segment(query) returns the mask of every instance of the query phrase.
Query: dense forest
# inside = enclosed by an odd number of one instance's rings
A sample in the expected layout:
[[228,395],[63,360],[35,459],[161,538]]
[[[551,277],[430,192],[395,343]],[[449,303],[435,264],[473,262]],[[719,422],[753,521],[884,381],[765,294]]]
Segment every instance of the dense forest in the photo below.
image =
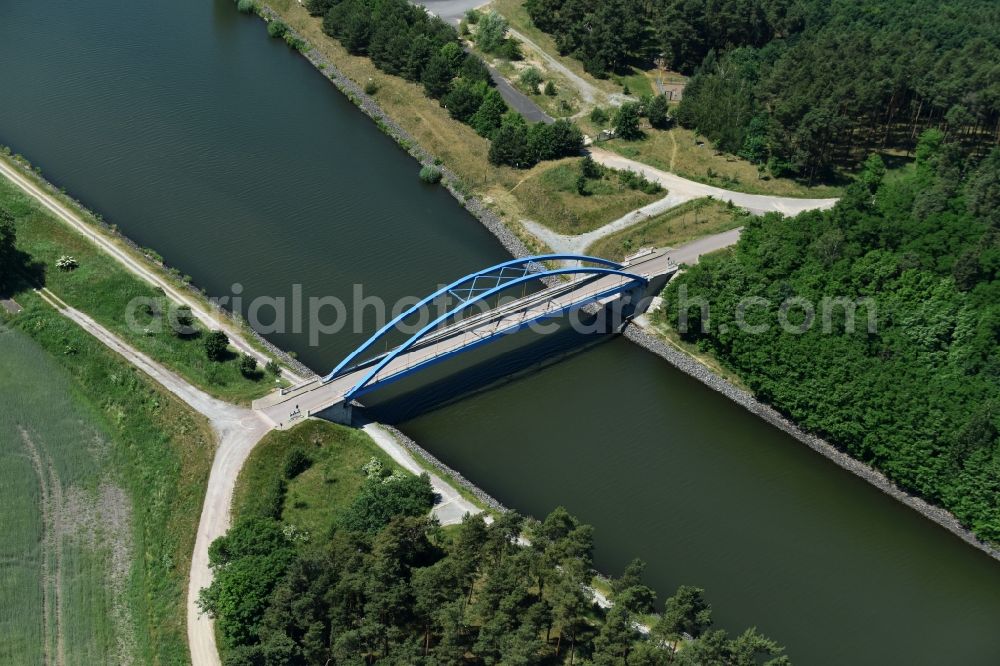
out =
[[678,122],[706,134],[721,150],[741,155],[768,168],[773,175],[792,175],[809,179],[829,175],[835,166],[856,166],[871,150],[888,147],[911,148],[924,128],[939,128],[969,151],[980,155],[1000,138],[1000,5],[990,0],[961,0],[945,3],[930,0],[686,0],[527,0],[525,5],[535,25],[554,35],[559,49],[580,59],[589,71],[600,77],[634,63],[647,67],[661,55],[667,66],[692,76],[678,111]]
[[[482,516],[467,517],[460,525],[444,529],[427,516],[434,499],[428,478],[392,474],[373,462],[363,467],[369,478],[327,535],[308,535],[281,521],[286,479],[278,479],[225,536],[213,542],[209,554],[215,580],[201,595],[201,605],[215,618],[225,646],[226,665],[277,666],[315,664],[598,664],[602,665],[713,664],[742,666],[790,664],[779,645],[750,628],[736,637],[712,626],[711,608],[700,589],[684,586],[661,604],[641,579],[643,564],[636,560],[610,585],[614,607],[602,610],[591,598],[592,529],[558,508],[542,522],[505,512],[488,525]],[[300,472],[309,460],[291,454],[285,465],[285,478]],[[640,631],[639,622],[649,622],[648,635]]]
[[308,0],[307,6],[312,15],[323,16],[323,31],[339,41],[351,54],[368,56],[380,70],[422,84],[427,95],[438,100],[454,119],[472,126],[480,135],[492,140],[488,158],[493,164],[527,168],[541,161],[577,154],[583,146],[583,135],[575,125],[565,120],[529,125],[521,115],[511,110],[495,89],[488,68],[478,56],[463,51],[454,28],[405,0],[383,0],[374,3],[363,0]]
[[[735,370],[755,393],[804,427],[886,473],[897,485],[951,511],[983,540],[1000,541],[1000,148],[974,166],[940,130],[926,130],[917,146],[915,167],[886,179],[884,163],[875,155],[833,210],[806,212],[792,219],[771,215],[750,221],[734,250],[694,266],[666,289],[667,317],[688,338]],[[852,333],[847,306],[824,306],[824,299],[847,299],[858,303]],[[685,333],[679,305],[704,298],[705,312],[697,301],[688,311]]]

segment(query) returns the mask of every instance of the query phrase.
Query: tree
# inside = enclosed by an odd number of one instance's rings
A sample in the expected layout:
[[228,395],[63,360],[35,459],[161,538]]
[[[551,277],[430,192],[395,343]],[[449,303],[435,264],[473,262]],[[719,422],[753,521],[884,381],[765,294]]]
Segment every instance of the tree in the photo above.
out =
[[257,372],[257,367],[258,363],[256,358],[249,354],[244,354],[240,356],[239,369],[243,376],[249,378],[254,376]]
[[506,39],[506,34],[508,29],[508,25],[506,21],[501,15],[494,11],[491,11],[480,17],[477,25],[476,38],[476,44],[483,51],[489,53],[494,53],[500,50]]
[[560,119],[550,124],[538,123],[529,128],[527,138],[529,154],[537,161],[550,160],[579,153],[583,145],[583,138],[582,133],[571,121]]
[[556,85],[550,80],[545,83],[544,89],[544,94],[551,97],[557,95]]
[[294,558],[294,549],[275,521],[267,519],[249,519],[237,523],[226,535],[215,540],[209,547],[209,564],[213,572],[213,582],[201,591],[198,602],[203,611],[215,619],[223,635],[231,646],[248,644],[257,634],[259,624],[265,612],[270,594]]
[[612,124],[616,137],[628,140],[634,140],[642,138],[643,134],[639,127],[639,104],[632,102],[626,102],[616,110],[613,119]]
[[474,54],[468,54],[463,62],[459,72],[459,76],[468,81],[473,82],[481,81],[490,84],[492,80],[489,68],[480,57]]
[[492,164],[512,166],[518,168],[525,168],[531,166],[535,162],[529,150],[528,143],[528,129],[524,118],[518,113],[511,111],[504,115],[500,126],[493,136],[488,153],[488,159]]
[[699,588],[681,585],[675,593],[665,601],[663,614],[654,629],[654,634],[664,640],[676,641],[686,634],[696,638],[712,625],[711,608],[704,599],[703,590]]
[[208,333],[204,339],[204,346],[207,357],[213,361],[220,362],[226,357],[229,341],[228,337],[221,331],[215,330]]
[[0,292],[10,287],[15,273],[21,263],[19,254],[16,248],[16,231],[13,214],[4,208],[0,208]]
[[498,90],[491,88],[486,91],[479,108],[469,120],[469,124],[482,136],[490,138],[501,125],[503,117],[508,111],[508,107]]
[[646,106],[646,114],[652,126],[659,129],[665,129],[669,127],[670,123],[670,117],[668,111],[668,103],[665,95],[661,94],[651,98]]
[[440,52],[432,56],[422,74],[421,80],[428,96],[438,99],[444,96],[450,89],[451,80],[454,76],[450,59],[447,55]]
[[542,78],[538,70],[534,67],[529,67],[520,74],[519,81],[523,88],[527,90],[531,94],[538,94],[538,87],[542,80]]
[[487,89],[486,83],[482,81],[472,82],[462,78],[456,78],[452,84],[449,92],[442,98],[441,103],[448,111],[451,117],[462,122],[469,122],[480,107],[484,101]]
[[401,478],[389,477],[384,480],[369,480],[351,505],[345,511],[340,521],[341,526],[349,530],[371,534],[378,533],[394,516],[420,516],[426,514],[434,504],[434,493],[431,488],[429,478],[425,473],[420,476],[408,476]]

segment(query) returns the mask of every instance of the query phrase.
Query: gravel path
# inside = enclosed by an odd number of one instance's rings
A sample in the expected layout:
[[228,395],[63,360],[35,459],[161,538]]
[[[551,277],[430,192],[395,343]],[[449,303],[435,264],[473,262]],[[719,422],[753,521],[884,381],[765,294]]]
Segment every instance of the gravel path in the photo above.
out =
[[731,203],[756,214],[779,212],[791,217],[808,210],[832,208],[838,202],[836,198],[818,199],[749,194],[727,190],[686,179],[672,173],[660,170],[601,148],[591,147],[589,151],[592,158],[597,162],[605,166],[621,170],[631,170],[659,183],[673,195],[690,199],[708,197]]

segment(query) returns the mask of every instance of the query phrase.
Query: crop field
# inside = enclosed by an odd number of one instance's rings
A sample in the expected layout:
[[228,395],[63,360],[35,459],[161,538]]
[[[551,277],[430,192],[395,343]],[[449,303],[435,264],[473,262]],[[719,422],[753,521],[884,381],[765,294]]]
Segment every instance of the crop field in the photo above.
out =
[[0,501],[4,507],[4,528],[0,539],[0,664],[56,664],[184,663],[188,660],[185,633],[186,581],[199,511],[215,445],[206,423],[29,292],[17,297],[25,311],[0,320]]

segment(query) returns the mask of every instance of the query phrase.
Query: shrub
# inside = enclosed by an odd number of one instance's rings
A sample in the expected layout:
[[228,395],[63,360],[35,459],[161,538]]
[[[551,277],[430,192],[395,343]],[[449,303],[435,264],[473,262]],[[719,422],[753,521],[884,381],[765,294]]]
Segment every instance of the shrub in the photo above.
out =
[[214,330],[209,333],[205,336],[204,343],[206,354],[209,359],[217,362],[222,361],[225,357],[229,341],[228,337],[222,331]]
[[275,376],[280,376],[281,372],[281,366],[273,359],[268,361],[265,367],[266,371],[271,374]]
[[538,94],[538,86],[541,82],[542,78],[538,70],[534,67],[529,67],[520,75],[519,80],[522,85],[533,94]]
[[251,378],[256,374],[258,364],[256,358],[249,354],[244,354],[240,357],[239,366],[239,370],[244,377]]
[[590,193],[586,190],[587,180],[585,175],[581,173],[576,180],[575,185],[577,193],[582,196],[586,196]]
[[283,37],[288,30],[288,26],[283,22],[277,19],[269,22],[267,26],[268,34],[272,37]]
[[556,96],[557,92],[556,88],[553,82],[550,80],[545,83],[544,89],[544,94],[548,96]]
[[371,78],[369,78],[365,85],[363,89],[366,95],[373,95],[377,93],[379,89],[378,84]]
[[419,176],[422,181],[428,184],[436,184],[440,182],[442,178],[442,172],[437,168],[433,166],[423,166],[419,172]]
[[600,107],[594,107],[590,114],[590,120],[594,123],[600,125],[605,124],[608,120],[608,116],[606,112]]
[[313,463],[312,459],[306,455],[304,451],[296,448],[289,451],[285,458],[284,467],[284,475],[286,479],[291,480],[307,470]]
[[602,178],[604,172],[603,167],[594,161],[590,155],[586,155],[581,161],[581,173],[585,178],[592,179]]
[[237,7],[238,11],[245,13],[255,13],[257,10],[257,6],[253,0],[238,0]]
[[57,259],[56,264],[57,268],[63,271],[69,272],[78,268],[79,264],[78,260],[69,255],[62,255]]
[[468,10],[465,15],[465,18],[468,24],[475,25],[478,23],[481,17],[481,12],[474,8]]

